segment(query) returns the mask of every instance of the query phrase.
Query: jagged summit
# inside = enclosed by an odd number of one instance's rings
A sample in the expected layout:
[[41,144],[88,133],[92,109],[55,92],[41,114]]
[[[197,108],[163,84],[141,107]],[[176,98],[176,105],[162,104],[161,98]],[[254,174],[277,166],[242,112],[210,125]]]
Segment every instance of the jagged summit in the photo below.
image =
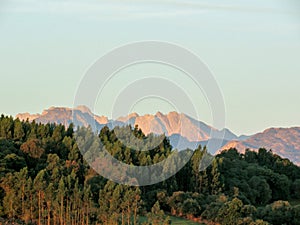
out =
[[[80,111],[84,113],[86,113],[93,114],[91,110],[89,110],[91,109],[86,106],[82,105],[79,106],[78,105],[75,109]],[[70,110],[72,110],[71,108]]]
[[[153,115],[151,114],[140,115],[136,113],[131,113],[127,115],[120,117],[115,120],[110,120],[105,116],[100,116],[93,114],[89,108],[85,106],[77,106],[72,112],[72,108],[60,107],[54,107],[44,110],[42,114],[34,114],[32,115],[28,113],[19,114],[16,116],[22,120],[36,120],[36,122],[49,123],[62,123],[65,125],[70,124],[74,118],[76,124],[86,126],[96,120],[96,126],[101,128],[105,125],[111,127],[118,125],[129,124],[133,126],[138,125],[138,127],[142,129],[145,134],[153,133],[160,134],[165,133],[168,137],[174,134],[178,134],[184,137],[189,141],[195,142],[196,141],[203,141],[208,140],[212,129],[216,130],[216,129],[200,121],[198,121],[184,114],[173,111],[166,114],[159,112]],[[227,129],[225,132],[225,138],[233,139],[238,138]]]
[[79,106],[73,109],[64,107],[52,107],[45,110],[40,114],[21,113],[15,116],[22,120],[28,119],[43,123],[59,123],[67,125],[73,122],[78,125],[83,126],[94,124],[98,130],[105,126],[112,128],[116,126],[132,125],[133,127],[136,125],[143,130],[145,134],[153,133],[158,134],[166,134],[170,139],[172,145],[177,146],[179,137],[183,140],[179,146],[183,148],[192,148],[198,144],[205,145],[211,138],[211,131],[214,130],[215,134],[223,139],[223,145],[222,149],[235,148],[242,152],[249,148],[255,150],[261,147],[274,150],[272,151],[281,156],[286,157],[298,164],[300,163],[300,127],[284,128],[271,128],[267,129],[262,132],[249,136],[242,135],[239,137],[226,128],[219,130],[193,118],[183,113],[179,113],[174,111],[166,114],[157,111],[154,115],[151,114],[141,115],[134,113],[120,117],[114,120],[109,119],[105,116],[100,116],[93,114],[91,110],[85,106]]

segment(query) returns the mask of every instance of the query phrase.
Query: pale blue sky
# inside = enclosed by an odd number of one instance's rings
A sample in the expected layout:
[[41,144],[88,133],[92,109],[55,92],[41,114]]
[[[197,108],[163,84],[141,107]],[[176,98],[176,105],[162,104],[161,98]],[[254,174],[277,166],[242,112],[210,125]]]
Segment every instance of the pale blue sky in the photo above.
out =
[[[112,49],[130,42],[149,40],[159,40],[178,44],[196,53],[211,69],[223,93],[226,107],[226,127],[238,134],[250,134],[263,130],[268,127],[279,127],[300,126],[300,87],[300,5],[297,0],[224,0],[220,1],[208,0],[145,0],[134,1],[118,0],[103,1],[58,0],[54,1],[46,0],[0,0],[0,65],[1,84],[0,95],[1,113],[14,115],[20,112],[36,113],[52,106],[73,106],[73,100],[79,83],[89,66],[101,56]],[[108,105],[110,101],[109,97],[114,90],[122,88],[129,74],[134,77],[141,77],[141,71],[154,75],[167,76],[177,72],[163,68],[152,68],[147,66],[143,69],[134,68],[119,74],[121,78],[107,87]],[[155,101],[155,107],[149,107],[150,103],[146,101],[132,108],[140,113],[152,113],[159,109],[166,112],[173,107]],[[197,107],[203,107],[203,122],[211,123],[209,107],[203,98],[190,88],[190,92],[197,100]],[[98,105],[96,109],[97,113],[109,115],[111,110],[108,106]],[[189,89],[189,81],[182,81],[183,89]]]

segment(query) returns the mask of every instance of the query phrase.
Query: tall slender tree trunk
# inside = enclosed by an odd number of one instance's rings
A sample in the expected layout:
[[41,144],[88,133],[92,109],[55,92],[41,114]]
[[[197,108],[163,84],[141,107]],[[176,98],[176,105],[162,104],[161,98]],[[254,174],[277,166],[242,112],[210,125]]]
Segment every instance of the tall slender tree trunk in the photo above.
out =
[[31,193],[30,195],[30,220],[32,224],[33,220],[32,222],[33,219],[33,197]]
[[124,225],[125,225],[124,216],[124,211],[122,209],[121,218],[121,224]]
[[133,218],[134,222],[133,220],[134,225],[137,225],[137,212],[138,208],[138,204],[136,201],[136,205],[135,205]]
[[57,218],[55,210],[54,209],[53,216],[53,225],[56,225],[56,222]]
[[51,219],[51,212],[50,214],[51,207],[51,203],[49,200],[47,203],[47,214],[48,216],[47,221],[47,225],[51,225],[51,221],[50,223]]
[[65,224],[69,224],[70,220],[69,215],[69,201],[67,197],[66,204],[66,215],[65,219],[66,217]]
[[127,213],[128,213],[127,217],[127,221],[128,225],[130,225],[130,216],[131,214],[130,205],[128,205],[128,209]]
[[44,210],[45,209],[42,203],[43,198],[42,200],[41,198],[41,220],[43,225],[45,224]]
[[24,195],[25,191],[25,187],[23,184],[22,189],[21,200],[22,198],[21,202],[22,200],[21,206],[22,204],[22,216],[24,219],[25,215],[25,206]]
[[87,204],[86,211],[86,225],[89,225],[89,207]]
[[41,225],[41,191],[38,191],[38,225]]
[[64,207],[63,200],[63,196],[61,196],[61,200],[60,213],[60,225],[64,225],[63,216],[63,211]]
[[84,225],[84,218],[85,220],[84,214],[84,210],[82,210],[82,215],[81,224]]

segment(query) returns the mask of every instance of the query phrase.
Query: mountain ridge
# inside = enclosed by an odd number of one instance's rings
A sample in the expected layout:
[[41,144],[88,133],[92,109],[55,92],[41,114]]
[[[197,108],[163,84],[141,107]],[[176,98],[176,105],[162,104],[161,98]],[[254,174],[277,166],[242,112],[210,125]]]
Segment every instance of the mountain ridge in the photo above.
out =
[[222,141],[222,145],[220,151],[231,148],[237,148],[241,153],[248,149],[256,150],[263,147],[267,149],[272,149],[273,152],[283,157],[287,158],[300,165],[300,127],[282,128],[269,128],[250,136],[242,135],[238,136],[226,128],[219,130],[201,121],[199,121],[183,113],[171,112],[165,114],[158,112],[153,115],[149,114],[141,115],[134,113],[120,117],[114,120],[107,117],[93,114],[91,110],[84,106],[80,106],[73,109],[65,107],[52,107],[43,111],[41,114],[20,113],[15,116],[21,120],[26,120],[27,118],[31,121],[34,120],[39,123],[59,123],[66,126],[73,122],[80,126],[87,126],[90,124],[94,124],[98,131],[106,125],[111,129],[117,126],[129,125],[133,126],[137,125],[146,135],[150,133],[161,134],[168,136],[173,147],[180,149],[189,148],[193,149],[200,144],[205,145],[212,140],[210,136],[212,130],[220,136],[224,131],[224,137]]
[[211,130],[221,135],[224,131],[224,138],[227,140],[238,139],[238,137],[228,129],[218,130],[203,122],[197,120],[183,113],[179,113],[174,111],[166,114],[159,112],[153,115],[151,114],[140,115],[136,113],[132,113],[126,116],[120,117],[114,120],[107,117],[94,114],[86,106],[80,106],[73,109],[66,107],[50,107],[49,109],[45,109],[41,114],[18,113],[15,117],[24,120],[29,119],[29,121],[35,120],[36,122],[47,123],[60,123],[66,126],[70,124],[72,121],[81,126],[87,126],[92,123],[96,122],[96,127],[101,129],[105,124],[110,128],[117,126],[127,125],[138,126],[146,135],[150,133],[161,134],[165,133],[168,137],[174,134],[179,134],[184,137],[189,141],[193,142],[202,141],[206,141],[210,139]]

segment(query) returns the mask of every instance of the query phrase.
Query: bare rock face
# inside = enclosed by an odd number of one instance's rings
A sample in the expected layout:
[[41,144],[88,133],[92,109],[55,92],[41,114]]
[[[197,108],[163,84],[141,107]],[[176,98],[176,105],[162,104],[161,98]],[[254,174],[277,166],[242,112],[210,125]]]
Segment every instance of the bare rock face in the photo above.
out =
[[16,115],[16,118],[19,118],[22,122],[22,120],[26,121],[28,119],[30,121],[32,121],[36,119],[42,115],[38,114],[31,114],[27,112],[28,113],[20,113]]
[[99,116],[95,115],[94,117],[96,121],[100,124],[107,124],[109,121],[107,117],[105,116]]
[[120,117],[116,120],[124,123],[126,123],[132,120],[132,119],[135,120],[135,118],[139,117],[140,116],[136,113],[132,113],[130,114],[126,116],[124,116]]
[[[84,106],[79,106],[72,110],[71,108],[59,107],[52,107],[42,112],[42,114],[32,114],[26,113],[17,115],[18,119],[24,120],[29,119],[30,121],[34,120],[37,122],[62,124],[66,126],[70,124],[74,120],[75,124],[82,126],[87,126],[93,124],[99,129],[105,125],[111,128],[115,126],[131,125],[133,127],[137,125],[146,135],[151,133],[160,134],[165,134],[168,136],[175,135],[179,135],[183,137],[188,141],[193,142],[206,141],[210,139],[211,133],[212,130],[217,131],[216,129],[202,122],[196,120],[182,113],[172,112],[165,114],[158,112],[154,115],[147,114],[141,116],[136,113],[132,113],[126,116],[121,117],[115,120],[110,120],[106,117],[93,114],[90,109]],[[225,140],[232,140],[238,137],[228,130],[225,130]]]
[[[157,112],[155,115],[145,114],[147,115],[140,116],[136,114],[131,114],[125,117],[121,117],[116,120],[133,126],[137,125],[145,134],[153,133],[158,134],[166,134],[168,137],[174,134],[178,134],[185,138],[189,141],[193,142],[202,141],[206,141],[210,139],[212,130],[216,131],[221,133],[223,131],[219,131],[204,123],[196,120],[182,113],[172,112],[167,113],[169,114],[162,114],[161,112]],[[225,138],[231,140],[238,137],[232,133],[228,129],[224,130]]]

